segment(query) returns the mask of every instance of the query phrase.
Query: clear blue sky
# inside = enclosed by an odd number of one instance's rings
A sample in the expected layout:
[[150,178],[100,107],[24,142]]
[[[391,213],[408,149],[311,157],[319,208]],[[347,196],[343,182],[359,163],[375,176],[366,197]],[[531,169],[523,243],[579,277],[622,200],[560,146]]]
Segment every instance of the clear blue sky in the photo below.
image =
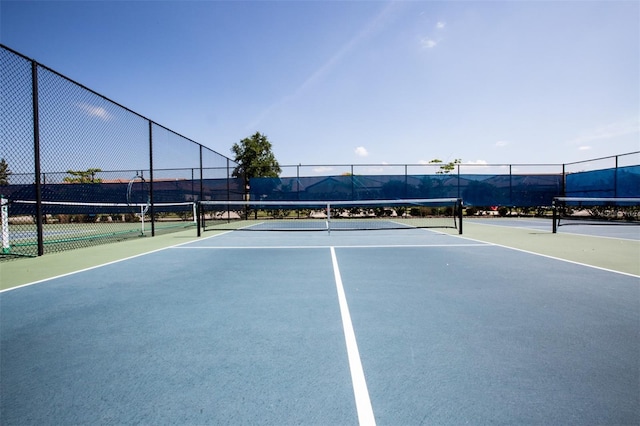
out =
[[640,1],[238,1],[0,1],[0,40],[6,45],[169,128],[231,157],[230,146],[257,131],[267,135],[281,164],[417,163],[432,160],[497,163],[562,163],[640,150]]

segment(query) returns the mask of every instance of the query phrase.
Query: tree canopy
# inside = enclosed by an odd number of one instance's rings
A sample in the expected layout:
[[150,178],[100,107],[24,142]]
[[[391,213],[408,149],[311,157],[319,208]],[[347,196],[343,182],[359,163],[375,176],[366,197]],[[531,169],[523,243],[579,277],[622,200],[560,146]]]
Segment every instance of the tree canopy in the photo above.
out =
[[438,159],[434,159],[429,162],[431,164],[443,164],[440,166],[440,170],[435,173],[438,174],[447,174],[455,170],[456,165],[461,164],[462,159],[456,159],[453,161],[445,164],[444,165],[442,160]]
[[9,176],[11,175],[11,171],[9,170],[8,165],[5,159],[3,158],[1,159],[0,160],[0,186],[4,186],[9,185]]
[[242,140],[238,143],[234,144],[231,150],[235,155],[234,160],[238,165],[233,171],[232,176],[237,177],[244,178],[246,182],[255,177],[278,177],[282,170],[272,151],[272,146],[265,135],[257,132],[255,134]]
[[71,175],[64,178],[63,181],[67,183],[101,183],[103,179],[95,177],[96,173],[103,171],[98,168],[91,168],[84,171],[78,171],[68,170],[67,174]]

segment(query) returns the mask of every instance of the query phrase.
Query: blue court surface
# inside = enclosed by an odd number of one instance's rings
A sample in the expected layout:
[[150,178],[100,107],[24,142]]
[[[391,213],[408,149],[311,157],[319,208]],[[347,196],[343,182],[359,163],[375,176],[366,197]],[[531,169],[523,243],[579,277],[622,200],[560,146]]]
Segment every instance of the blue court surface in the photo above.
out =
[[[640,227],[637,222],[627,224],[623,223],[619,223],[593,222],[594,223],[564,221],[558,228],[558,233],[563,233],[590,236],[621,239],[640,240]],[[480,224],[516,228],[523,228],[541,232],[552,232],[552,223],[551,219],[536,218],[495,218],[473,219],[466,219],[466,223],[476,223]]]
[[459,425],[466,424],[615,425],[640,424],[640,288],[638,277],[475,241],[458,235],[423,230],[366,232],[234,232],[204,237],[196,241],[0,293],[1,424],[170,424]]

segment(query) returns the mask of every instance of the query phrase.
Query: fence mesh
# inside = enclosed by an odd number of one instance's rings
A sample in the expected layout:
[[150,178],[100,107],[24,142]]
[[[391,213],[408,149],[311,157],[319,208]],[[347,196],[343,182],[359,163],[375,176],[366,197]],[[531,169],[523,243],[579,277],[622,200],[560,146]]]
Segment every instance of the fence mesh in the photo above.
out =
[[[1,45],[0,52],[2,102],[0,106],[0,194],[3,199],[2,259],[36,255],[143,236],[149,236],[195,226],[193,203],[201,198],[204,176],[225,181],[235,163],[226,157],[155,123],[91,90]],[[216,193],[216,197],[228,198],[229,184],[216,182],[215,186],[227,190]],[[211,167],[216,172],[203,172],[203,167]]]

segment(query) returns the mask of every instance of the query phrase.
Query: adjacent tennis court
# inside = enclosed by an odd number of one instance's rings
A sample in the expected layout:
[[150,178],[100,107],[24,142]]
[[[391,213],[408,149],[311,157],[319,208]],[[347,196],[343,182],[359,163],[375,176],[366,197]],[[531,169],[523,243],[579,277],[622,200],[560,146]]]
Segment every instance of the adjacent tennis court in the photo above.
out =
[[[466,222],[464,236],[455,229],[435,230],[426,229],[343,232],[242,232],[208,233],[193,239],[193,232],[172,234],[168,247],[0,293],[1,424],[453,424],[638,424],[640,420],[640,290],[637,260],[640,250],[637,238],[603,238],[513,226]],[[591,264],[586,250],[609,250],[613,257],[622,258],[627,267]],[[19,263],[51,261],[46,257],[2,264],[4,278]],[[553,254],[561,246],[577,254],[575,260]],[[637,236],[638,227],[622,227]]]

